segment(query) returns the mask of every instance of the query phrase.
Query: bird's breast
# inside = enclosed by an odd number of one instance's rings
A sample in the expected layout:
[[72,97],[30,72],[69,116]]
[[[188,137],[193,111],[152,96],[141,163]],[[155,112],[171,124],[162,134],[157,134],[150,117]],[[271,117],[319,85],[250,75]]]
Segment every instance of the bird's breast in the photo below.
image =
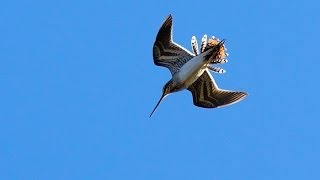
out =
[[205,60],[203,56],[196,56],[183,65],[180,69],[175,76],[175,79],[181,84],[183,84],[184,88],[188,88],[191,85],[202,75],[206,68],[205,64],[206,64]]

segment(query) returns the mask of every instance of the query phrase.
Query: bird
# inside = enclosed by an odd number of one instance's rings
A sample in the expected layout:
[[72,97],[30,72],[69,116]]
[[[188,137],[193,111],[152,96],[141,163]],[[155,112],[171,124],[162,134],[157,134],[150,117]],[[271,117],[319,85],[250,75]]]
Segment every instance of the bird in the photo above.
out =
[[225,90],[219,88],[209,71],[213,67],[212,64],[224,63],[228,61],[224,59],[226,56],[224,44],[225,40],[221,40],[210,38],[207,43],[207,38],[203,37],[201,45],[201,51],[199,54],[196,47],[197,43],[192,43],[194,38],[192,38],[191,43],[195,54],[192,53],[185,48],[173,41],[172,33],[173,19],[172,15],[169,14],[159,30],[153,46],[153,60],[155,65],[168,68],[171,73],[172,77],[163,87],[161,96],[149,117],[151,117],[163,99],[170,94],[186,89],[190,91],[193,97],[193,105],[204,108],[215,108],[222,107],[233,104],[242,100],[248,95],[246,92]]

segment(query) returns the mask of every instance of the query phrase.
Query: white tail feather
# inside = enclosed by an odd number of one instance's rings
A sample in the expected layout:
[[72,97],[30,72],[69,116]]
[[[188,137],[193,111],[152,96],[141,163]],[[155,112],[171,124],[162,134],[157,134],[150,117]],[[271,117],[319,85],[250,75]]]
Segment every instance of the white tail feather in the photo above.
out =
[[213,72],[217,73],[222,74],[226,72],[226,70],[222,69],[222,68],[210,65],[207,66],[208,68],[209,69]]
[[202,39],[201,46],[201,52],[204,52],[204,50],[207,44],[207,35],[205,34]]
[[199,53],[197,40],[195,36],[192,36],[191,43],[191,45],[195,55],[197,56]]

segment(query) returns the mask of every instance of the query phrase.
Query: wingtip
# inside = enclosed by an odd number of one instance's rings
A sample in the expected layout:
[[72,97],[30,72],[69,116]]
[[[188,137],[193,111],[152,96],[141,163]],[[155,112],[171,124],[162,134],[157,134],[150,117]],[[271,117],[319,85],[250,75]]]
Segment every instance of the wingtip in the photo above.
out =
[[244,92],[238,91],[239,96],[238,100],[233,103],[235,103],[241,101],[246,98],[249,94],[246,92]]
[[172,16],[173,15],[169,14],[163,23],[162,27],[170,27],[171,28],[173,20]]
[[166,21],[172,21],[173,17],[172,18],[172,14],[169,14],[166,19]]
[[238,95],[233,96],[233,100],[232,100],[229,102],[225,104],[218,106],[219,108],[221,107],[225,107],[231,105],[232,105],[241,101],[247,97],[248,93],[244,92],[243,92],[237,91],[239,92],[231,92],[229,93],[234,93]]

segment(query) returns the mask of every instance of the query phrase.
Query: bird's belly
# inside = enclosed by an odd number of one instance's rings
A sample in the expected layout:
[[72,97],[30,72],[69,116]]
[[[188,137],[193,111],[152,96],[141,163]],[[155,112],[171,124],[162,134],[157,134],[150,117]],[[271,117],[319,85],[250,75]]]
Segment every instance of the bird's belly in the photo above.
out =
[[202,75],[205,70],[206,69],[204,60],[201,58],[202,59],[197,58],[200,56],[197,56],[195,57],[182,66],[180,70],[176,75],[177,78],[180,83],[183,84],[184,88],[188,88],[191,85]]

